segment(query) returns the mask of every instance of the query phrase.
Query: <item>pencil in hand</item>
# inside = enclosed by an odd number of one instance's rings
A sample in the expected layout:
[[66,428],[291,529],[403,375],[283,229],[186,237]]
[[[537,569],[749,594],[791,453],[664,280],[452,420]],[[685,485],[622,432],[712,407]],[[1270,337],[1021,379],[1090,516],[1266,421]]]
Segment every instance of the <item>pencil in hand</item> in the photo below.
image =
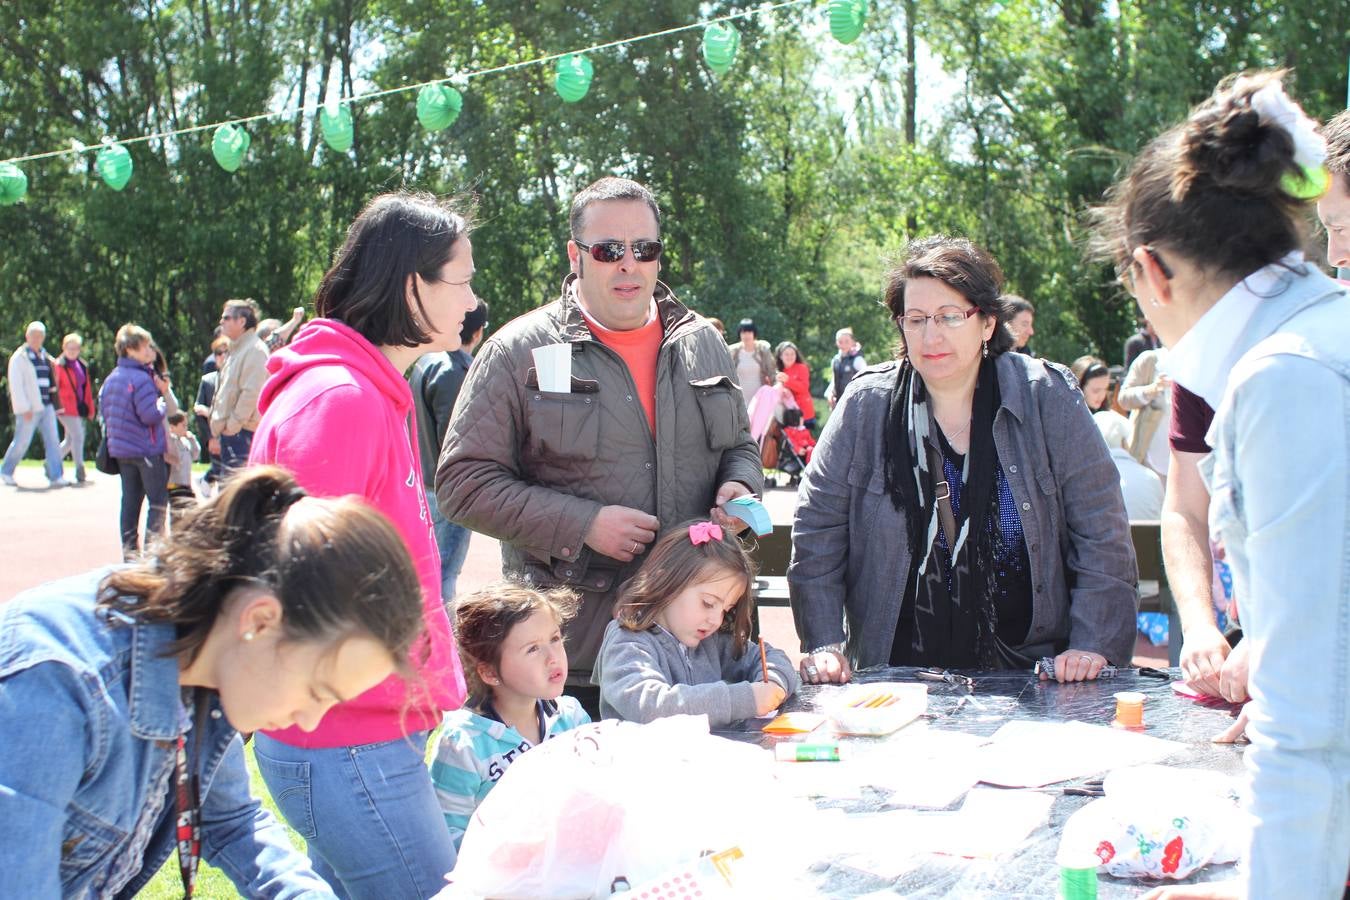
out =
[[761,659],[761,664],[763,679],[768,684],[769,678],[767,664],[767,659],[765,643],[762,636],[758,640]]

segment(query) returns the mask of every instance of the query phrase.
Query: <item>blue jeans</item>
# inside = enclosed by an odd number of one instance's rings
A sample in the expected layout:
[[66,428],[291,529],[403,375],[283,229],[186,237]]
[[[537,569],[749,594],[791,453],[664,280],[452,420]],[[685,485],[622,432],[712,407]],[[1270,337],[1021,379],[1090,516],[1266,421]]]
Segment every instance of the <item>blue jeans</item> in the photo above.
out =
[[15,415],[15,434],[0,466],[0,475],[13,476],[19,462],[26,454],[35,433],[40,434],[43,442],[46,474],[49,481],[55,481],[63,476],[62,456],[55,409],[50,405],[45,405],[28,419],[20,413]]
[[434,531],[441,561],[442,587],[442,597],[444,602],[449,603],[455,596],[457,580],[466,559],[471,533],[469,529],[446,520],[439,510],[434,491],[427,490],[427,500],[430,508]]
[[254,739],[255,755],[262,777],[285,820],[307,841],[308,853],[317,873],[329,883],[339,897],[354,900],[414,899],[431,897],[445,887],[445,875],[455,866],[456,854],[424,758],[428,732],[420,732],[403,739],[349,747],[310,749],[293,747],[257,733]]
[[[122,488],[120,527],[125,559],[130,560],[140,548],[148,548],[152,538],[162,535],[168,504],[168,466],[162,456],[128,458],[117,457]],[[139,523],[142,506],[147,499],[149,503],[144,544],[139,542]]]
[[62,459],[68,452],[74,462],[76,482],[82,482],[86,481],[85,460],[85,419],[77,415],[73,416],[62,415],[58,417],[65,431],[65,436],[60,445]]
[[249,430],[241,430],[233,435],[219,435],[221,450],[220,457],[223,473],[227,475],[237,469],[244,467],[247,463],[254,432]]

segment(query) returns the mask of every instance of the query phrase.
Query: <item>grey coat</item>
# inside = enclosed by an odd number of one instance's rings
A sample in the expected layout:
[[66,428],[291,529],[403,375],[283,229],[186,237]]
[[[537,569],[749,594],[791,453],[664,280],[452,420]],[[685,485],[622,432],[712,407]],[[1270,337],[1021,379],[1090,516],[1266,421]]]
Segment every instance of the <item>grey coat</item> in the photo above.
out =
[[[1127,664],[1132,656],[1137,612],[1137,568],[1117,472],[1071,374],[1062,366],[1007,352],[996,359],[1002,401],[992,426],[996,450],[1021,518],[1032,573],[1032,619],[1026,642],[1015,649],[1033,658],[1073,649],[1099,652],[1114,664]],[[857,668],[889,663],[910,564],[904,517],[886,491],[883,440],[889,405],[900,374],[900,364],[890,361],[857,374],[829,420],[802,481],[793,529],[793,554],[788,573],[792,609],[804,651],[846,640],[848,656]]]
[[[569,662],[577,677],[588,677],[619,585],[635,574],[644,557],[625,563],[596,553],[583,542],[594,519],[604,505],[623,505],[657,516],[663,530],[689,518],[706,518],[721,484],[735,480],[757,494],[764,484],[758,448],[750,435],[746,410],[725,345],[709,322],[681,305],[665,285],[658,285],[654,298],[664,331],[657,362],[656,431],[654,436],[623,357],[594,337],[567,287],[576,276],[567,276],[559,299],[509,322],[481,347],[469,372],[444,439],[436,475],[436,498],[446,519],[502,540],[503,571],[542,586],[566,586],[582,593],[583,608],[567,627]],[[557,343],[572,344],[572,392],[557,393],[540,391],[530,350]]]
[[[601,688],[600,716],[644,723],[661,717],[680,714],[707,714],[712,725],[725,724],[757,716],[757,708],[751,682],[763,680],[760,657],[757,646],[749,643],[740,659],[733,658],[733,636],[723,631],[709,636],[691,651],[666,630],[656,625],[646,631],[630,631],[612,620],[607,627],[591,681]],[[800,683],[788,657],[781,650],[766,648],[769,677],[791,696]]]

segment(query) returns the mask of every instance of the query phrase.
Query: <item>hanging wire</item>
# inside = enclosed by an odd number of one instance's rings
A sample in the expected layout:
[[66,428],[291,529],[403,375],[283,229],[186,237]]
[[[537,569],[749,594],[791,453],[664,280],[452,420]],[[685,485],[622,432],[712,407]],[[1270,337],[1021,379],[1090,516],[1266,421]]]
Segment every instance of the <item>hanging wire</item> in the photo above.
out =
[[[597,44],[578,50],[550,54],[532,59],[407,85],[338,98],[335,104],[350,104],[436,85],[502,73],[534,65],[541,65],[572,54],[585,54],[637,43],[705,27],[710,24],[755,17],[785,8],[816,2],[816,0],[783,0],[749,10],[637,36]],[[225,125],[240,125],[276,118],[285,118],[300,113],[313,113],[328,103],[315,101],[291,106],[284,109],[118,140],[114,143],[127,145],[212,130]],[[0,162],[14,164],[97,151],[103,148],[104,142],[9,158]]]

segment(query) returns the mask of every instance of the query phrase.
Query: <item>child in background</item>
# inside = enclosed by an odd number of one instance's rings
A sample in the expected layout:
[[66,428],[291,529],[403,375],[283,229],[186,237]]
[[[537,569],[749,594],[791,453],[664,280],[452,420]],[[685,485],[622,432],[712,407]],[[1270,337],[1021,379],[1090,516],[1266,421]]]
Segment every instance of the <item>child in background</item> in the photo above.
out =
[[578,597],[565,589],[541,591],[520,583],[502,582],[457,598],[453,623],[470,695],[465,707],[446,714],[430,774],[457,851],[472,814],[515,758],[548,738],[591,721],[576,699],[562,695],[568,667],[561,626],[577,612]]
[[600,714],[642,723],[673,714],[706,714],[713,726],[768,714],[797,689],[797,675],[785,653],[767,648],[767,682],[757,646],[749,646],[753,608],[754,565],[738,539],[710,521],[682,523],[657,541],[637,575],[622,587],[616,606],[616,620],[608,624],[592,679],[601,688]]
[[187,416],[180,410],[169,414],[166,419],[169,429],[165,459],[169,466],[168,487],[171,523],[175,523],[184,510],[195,504],[196,496],[192,487],[192,465],[199,456],[200,446],[196,436],[190,433],[187,426]]

